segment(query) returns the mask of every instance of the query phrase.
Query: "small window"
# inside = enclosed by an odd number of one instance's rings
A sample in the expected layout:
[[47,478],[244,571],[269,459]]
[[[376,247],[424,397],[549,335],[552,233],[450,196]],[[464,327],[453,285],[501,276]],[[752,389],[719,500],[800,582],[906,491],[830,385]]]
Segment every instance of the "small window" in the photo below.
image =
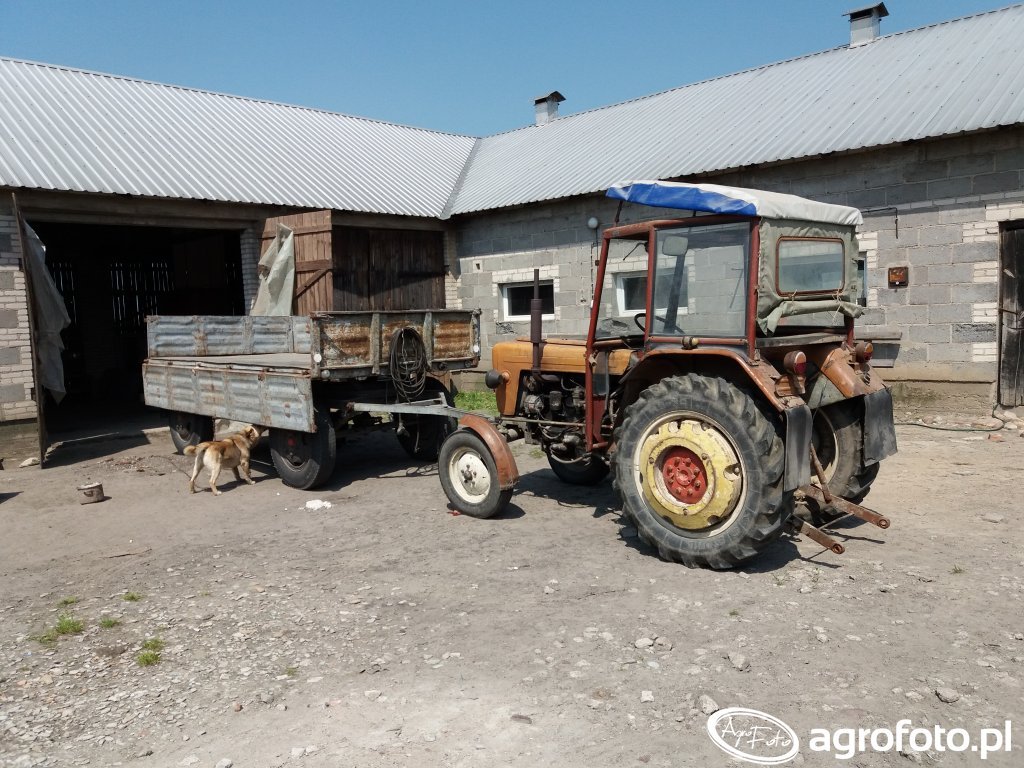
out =
[[833,293],[844,288],[844,253],[842,241],[835,240],[802,239],[786,238],[778,242],[778,265],[777,284],[780,294],[823,293]]
[[616,291],[620,315],[625,315],[629,313],[642,312],[646,311],[646,274],[642,272],[636,273],[624,273],[616,275]]
[[[532,283],[508,284],[501,286],[504,316],[506,320],[530,320],[530,308],[534,287]],[[550,280],[540,282],[540,294],[544,317],[553,318],[554,314],[554,293],[553,284]]]

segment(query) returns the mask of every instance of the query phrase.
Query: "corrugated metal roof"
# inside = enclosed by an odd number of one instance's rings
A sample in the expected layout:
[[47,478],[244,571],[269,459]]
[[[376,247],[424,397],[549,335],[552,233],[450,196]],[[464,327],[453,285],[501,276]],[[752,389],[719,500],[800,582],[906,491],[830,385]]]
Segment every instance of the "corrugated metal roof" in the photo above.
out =
[[733,74],[482,139],[429,131],[356,117],[0,57],[0,186],[271,204],[378,213],[440,217],[603,191],[618,181],[642,178],[671,179],[1020,123],[1024,121],[1024,4]]
[[441,213],[476,141],[473,137],[446,134],[344,115],[48,65],[0,58],[0,186],[268,204],[435,217]]
[[445,214],[452,215],[602,191],[618,181],[641,178],[676,178],[983,129],[1024,122],[1024,4],[884,37],[856,47],[843,47],[699,83],[482,139]]

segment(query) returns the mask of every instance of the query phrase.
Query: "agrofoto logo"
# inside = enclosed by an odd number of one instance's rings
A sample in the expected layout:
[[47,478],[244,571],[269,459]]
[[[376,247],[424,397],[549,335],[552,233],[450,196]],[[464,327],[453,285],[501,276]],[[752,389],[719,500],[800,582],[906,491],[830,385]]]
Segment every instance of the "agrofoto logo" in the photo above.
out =
[[799,740],[794,730],[780,719],[755,709],[732,707],[720,710],[711,715],[707,723],[707,731],[712,740],[718,747],[731,756],[746,761],[762,765],[776,765],[784,763],[795,757],[799,750]]

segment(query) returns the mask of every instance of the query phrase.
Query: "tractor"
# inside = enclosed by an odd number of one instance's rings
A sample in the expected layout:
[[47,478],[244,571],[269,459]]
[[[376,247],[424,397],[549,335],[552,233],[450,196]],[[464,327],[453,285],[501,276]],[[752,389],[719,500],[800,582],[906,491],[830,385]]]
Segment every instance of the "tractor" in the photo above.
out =
[[[494,426],[506,441],[519,438],[541,446],[554,473],[567,484],[595,485],[611,474],[625,516],[662,558],[692,566],[729,569],[756,557],[790,526],[839,553],[844,548],[820,527],[840,516],[851,514],[885,528],[889,519],[860,506],[877,474],[880,461],[897,451],[891,394],[871,364],[872,343],[855,339],[854,321],[861,313],[864,275],[858,268],[857,226],[862,220],[859,210],[783,194],[705,184],[635,181],[614,185],[606,194],[620,201],[614,224],[603,232],[587,338],[542,338],[539,293],[531,303],[531,338],[494,344],[486,384],[495,391],[499,413]],[[495,514],[508,502],[515,480],[506,449],[484,428],[455,431],[442,446],[438,465],[445,492],[458,510],[481,518]],[[673,217],[619,224],[626,203],[673,210]]]

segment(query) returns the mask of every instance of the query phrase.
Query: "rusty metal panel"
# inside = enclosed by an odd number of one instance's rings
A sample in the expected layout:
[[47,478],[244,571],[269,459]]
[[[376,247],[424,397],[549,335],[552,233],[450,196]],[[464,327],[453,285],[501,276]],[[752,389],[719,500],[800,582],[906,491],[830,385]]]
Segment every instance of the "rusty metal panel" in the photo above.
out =
[[147,318],[148,357],[230,355],[239,354],[310,353],[310,336],[309,317],[209,316],[152,316]]
[[143,364],[144,395],[146,404],[168,410],[205,415],[266,426],[312,432],[314,428],[311,379],[308,373],[195,366],[181,363],[151,360]]
[[433,371],[472,367],[479,362],[479,311],[434,310],[425,312],[339,312],[314,314],[313,321],[316,327],[313,345],[314,359],[320,355],[314,374],[323,369],[350,375],[387,374],[392,341],[396,333],[407,327],[414,328],[424,341],[430,367]]

